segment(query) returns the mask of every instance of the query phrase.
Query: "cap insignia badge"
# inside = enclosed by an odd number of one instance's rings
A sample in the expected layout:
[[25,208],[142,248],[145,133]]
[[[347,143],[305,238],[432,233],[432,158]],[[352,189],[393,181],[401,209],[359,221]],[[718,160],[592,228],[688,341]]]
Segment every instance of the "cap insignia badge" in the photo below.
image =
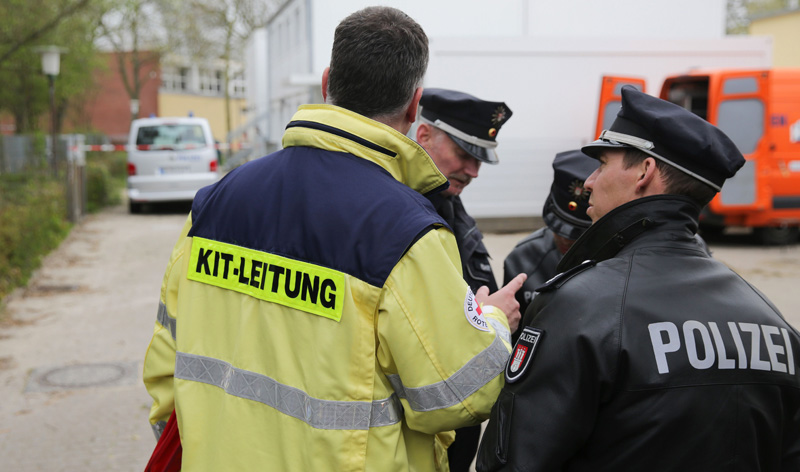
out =
[[506,120],[507,116],[507,110],[503,105],[499,105],[494,112],[492,116],[492,123],[497,126],[502,124]]
[[584,200],[589,198],[590,191],[586,189],[584,185],[584,181],[574,180],[570,185],[569,190],[570,194],[577,200]]

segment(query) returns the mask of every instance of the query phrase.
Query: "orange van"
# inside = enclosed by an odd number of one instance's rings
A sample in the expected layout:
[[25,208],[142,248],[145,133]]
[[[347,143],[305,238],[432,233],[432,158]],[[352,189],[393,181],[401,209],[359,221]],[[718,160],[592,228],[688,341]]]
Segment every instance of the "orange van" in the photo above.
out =
[[[762,70],[730,70],[700,71],[668,77],[661,88],[659,97],[680,105],[717,126],[731,138],[746,158],[746,162],[733,179],[726,181],[721,192],[712,200],[701,216],[701,230],[707,232],[720,232],[726,227],[751,227],[757,239],[764,244],[784,244],[796,242],[800,233],[800,69],[766,69]],[[632,85],[645,92],[645,82],[640,78],[603,76],[595,136],[612,123],[620,107],[620,90],[623,85]]]

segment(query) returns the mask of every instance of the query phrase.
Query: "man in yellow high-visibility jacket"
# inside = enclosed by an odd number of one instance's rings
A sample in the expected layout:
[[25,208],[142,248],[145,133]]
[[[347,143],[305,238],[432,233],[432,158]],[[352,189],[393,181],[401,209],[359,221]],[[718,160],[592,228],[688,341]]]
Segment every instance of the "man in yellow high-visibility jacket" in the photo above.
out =
[[287,127],[282,150],[242,166],[197,194],[181,238],[176,244],[164,278],[156,327],[145,361],[144,381],[154,401],[149,418],[157,432],[175,409],[182,443],[184,470],[369,471],[447,471],[445,448],[452,440],[452,429],[485,420],[503,384],[502,372],[509,354],[509,321],[514,329],[520,318],[514,294],[524,280],[524,275],[489,297],[482,287],[475,296],[461,277],[459,253],[452,232],[423,195],[446,189],[447,181],[421,147],[405,136],[415,118],[428,56],[427,38],[418,24],[400,11],[386,7],[371,7],[350,15],[336,28],[331,65],[321,79],[326,105],[302,106]]

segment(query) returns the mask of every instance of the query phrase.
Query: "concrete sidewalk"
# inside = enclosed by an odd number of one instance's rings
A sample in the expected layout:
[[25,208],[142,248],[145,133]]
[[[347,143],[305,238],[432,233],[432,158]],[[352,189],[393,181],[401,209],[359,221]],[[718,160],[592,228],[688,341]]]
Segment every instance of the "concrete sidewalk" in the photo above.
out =
[[185,214],[129,216],[122,206],[87,218],[77,226],[57,250],[48,256],[25,290],[17,291],[6,300],[6,316],[0,328],[0,432],[0,471],[142,471],[156,442],[146,419],[151,400],[141,382],[142,359],[153,331],[161,280],[170,252],[185,219]]
[[[6,318],[0,327],[0,471],[77,471],[94,472],[143,470],[156,442],[146,419],[151,401],[141,381],[142,362],[155,322],[161,280],[172,247],[185,220],[185,213],[128,215],[122,206],[86,218],[57,250],[48,256],[27,289],[15,292],[6,302]],[[797,303],[796,288],[800,280],[800,246],[764,248],[745,244],[723,242],[711,245],[714,254],[767,294],[795,326],[800,325],[800,307]],[[497,278],[502,278],[503,258],[526,233],[487,234],[485,239]]]

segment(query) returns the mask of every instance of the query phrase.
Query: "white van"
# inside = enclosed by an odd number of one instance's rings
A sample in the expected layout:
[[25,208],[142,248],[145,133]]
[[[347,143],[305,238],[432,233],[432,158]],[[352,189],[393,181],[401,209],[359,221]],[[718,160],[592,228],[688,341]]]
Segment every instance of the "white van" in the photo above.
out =
[[219,161],[214,139],[207,120],[203,118],[193,117],[138,118],[132,122],[129,135],[127,164],[128,168],[127,186],[130,213],[139,213],[143,204],[170,201],[191,201],[199,189],[215,182],[219,179]]

